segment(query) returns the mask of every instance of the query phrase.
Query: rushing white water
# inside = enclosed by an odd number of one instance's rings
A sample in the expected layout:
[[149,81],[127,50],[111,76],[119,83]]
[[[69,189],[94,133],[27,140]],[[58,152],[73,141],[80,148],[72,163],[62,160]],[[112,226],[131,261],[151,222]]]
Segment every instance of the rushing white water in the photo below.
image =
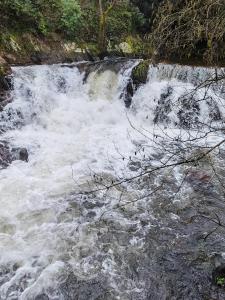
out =
[[[109,172],[110,166],[110,157],[116,153],[116,146],[123,152],[127,152],[132,146],[127,137],[128,124],[125,115],[123,101],[119,96],[126,82],[126,70],[121,74],[116,74],[111,71],[105,71],[102,75],[98,76],[93,73],[87,83],[83,85],[83,77],[76,68],[69,68],[57,66],[38,66],[36,67],[14,68],[14,102],[8,106],[3,114],[8,116],[8,111],[13,111],[9,118],[5,117],[4,122],[13,127],[17,123],[22,123],[22,129],[15,129],[4,134],[3,139],[8,139],[13,145],[27,147],[29,154],[29,163],[15,161],[9,168],[2,171],[0,175],[0,186],[1,202],[0,225],[1,229],[0,240],[0,265],[12,267],[14,265],[18,266],[11,279],[2,284],[0,290],[1,299],[13,299],[19,295],[22,299],[29,299],[41,293],[44,283],[44,289],[55,285],[51,276],[64,268],[65,261],[70,261],[72,265],[77,264],[76,259],[81,247],[93,247],[95,237],[84,232],[86,225],[76,232],[79,221],[79,212],[74,211],[66,213],[70,194],[77,191],[77,182],[81,183],[92,170]],[[24,291],[19,292],[18,287],[26,273],[29,278],[26,282]]]
[[[148,84],[139,88],[135,95],[131,109],[127,110],[120,96],[126,85],[135,62],[130,62],[123,65],[119,74],[107,69],[99,74],[95,72],[91,73],[86,83],[83,82],[83,76],[76,67],[46,66],[18,67],[14,68],[14,83],[13,102],[7,106],[2,114],[1,125],[6,128],[11,128],[2,135],[2,140],[8,140],[12,146],[28,148],[29,162],[15,161],[6,169],[0,171],[0,193],[1,197],[0,224],[0,300],[33,299],[42,293],[48,294],[51,299],[64,299],[57,288],[70,270],[80,278],[93,278],[99,271],[111,278],[111,288],[116,290],[120,284],[112,279],[118,275],[113,256],[114,248],[109,246],[108,253],[102,260],[97,257],[101,248],[97,247],[98,231],[95,221],[104,211],[104,207],[100,206],[92,217],[81,211],[79,204],[80,198],[76,196],[80,189],[87,187],[87,183],[90,173],[103,173],[107,176],[123,177],[127,162],[124,158],[134,154],[137,145],[150,143],[145,137],[132,128],[130,122],[134,123],[137,127],[153,128],[156,106],[161,94],[170,85],[173,89],[171,98],[176,100],[185,92],[193,87],[193,82],[180,82],[181,77],[173,78],[164,71],[164,78],[155,75],[158,71],[150,69]],[[132,225],[139,226],[138,220],[120,219],[117,215],[119,223],[123,223],[123,229]],[[142,241],[131,237],[127,244],[137,250],[142,247]],[[210,117],[209,107],[203,103],[200,114],[202,119]],[[176,111],[170,111],[167,115],[178,123]],[[137,293],[141,287],[132,287]],[[186,70],[188,77],[192,75],[190,70]],[[125,296],[117,299],[131,299]],[[214,96],[216,102],[219,96]],[[180,129],[174,129],[177,134]]]

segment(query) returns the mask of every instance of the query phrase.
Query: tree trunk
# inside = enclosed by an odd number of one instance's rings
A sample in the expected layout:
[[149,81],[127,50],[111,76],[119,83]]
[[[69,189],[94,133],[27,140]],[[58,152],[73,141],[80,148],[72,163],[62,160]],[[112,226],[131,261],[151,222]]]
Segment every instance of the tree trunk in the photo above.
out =
[[116,2],[116,0],[112,1],[112,2],[105,11],[104,9],[102,0],[99,0],[99,25],[98,42],[98,46],[100,54],[102,54],[107,52],[107,39],[106,35],[107,19],[110,12],[113,8]]
[[101,53],[105,52],[107,47],[106,46],[106,18],[105,13],[103,9],[103,7],[102,0],[99,0],[99,27],[98,40],[98,44],[99,52]]
[[106,39],[106,18],[103,13],[103,15],[100,17],[99,32],[99,37],[98,44],[99,50],[101,53],[106,52],[107,48]]

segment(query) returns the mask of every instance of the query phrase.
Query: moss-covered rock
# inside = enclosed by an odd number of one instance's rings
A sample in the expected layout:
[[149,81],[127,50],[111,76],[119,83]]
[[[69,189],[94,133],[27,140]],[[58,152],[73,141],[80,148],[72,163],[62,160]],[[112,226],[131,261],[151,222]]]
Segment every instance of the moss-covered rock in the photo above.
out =
[[145,84],[147,80],[148,76],[148,72],[150,63],[150,60],[143,60],[145,61],[141,61],[133,70],[131,76],[133,83],[136,88],[142,84]]

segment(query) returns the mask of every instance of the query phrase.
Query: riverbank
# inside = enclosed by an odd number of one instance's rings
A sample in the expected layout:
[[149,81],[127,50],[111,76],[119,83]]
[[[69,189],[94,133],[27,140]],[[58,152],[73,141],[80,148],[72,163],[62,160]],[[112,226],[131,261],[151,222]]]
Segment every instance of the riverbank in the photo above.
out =
[[6,63],[12,65],[42,64],[51,64],[55,63],[77,61],[85,59],[89,59],[86,56],[85,51],[78,47],[76,43],[68,41],[64,39],[59,35],[53,34],[47,38],[42,37],[31,34],[25,33],[27,34],[9,34],[3,38],[0,47],[0,58],[1,56],[0,65]]

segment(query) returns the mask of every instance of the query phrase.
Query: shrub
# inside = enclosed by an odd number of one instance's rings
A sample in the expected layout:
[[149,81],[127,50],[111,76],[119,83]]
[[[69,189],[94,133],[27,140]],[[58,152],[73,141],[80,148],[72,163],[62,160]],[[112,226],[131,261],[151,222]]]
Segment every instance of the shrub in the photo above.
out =
[[80,5],[74,0],[62,0],[62,15],[60,19],[60,28],[65,32],[67,36],[72,37],[77,31],[79,24],[81,21],[81,12]]
[[199,58],[211,63],[223,60],[225,57],[224,51],[225,43],[225,4],[224,0],[171,0],[165,0],[159,8],[157,16],[154,21],[153,32],[149,38],[152,42],[159,55],[165,58],[175,57],[187,59],[195,58]]

